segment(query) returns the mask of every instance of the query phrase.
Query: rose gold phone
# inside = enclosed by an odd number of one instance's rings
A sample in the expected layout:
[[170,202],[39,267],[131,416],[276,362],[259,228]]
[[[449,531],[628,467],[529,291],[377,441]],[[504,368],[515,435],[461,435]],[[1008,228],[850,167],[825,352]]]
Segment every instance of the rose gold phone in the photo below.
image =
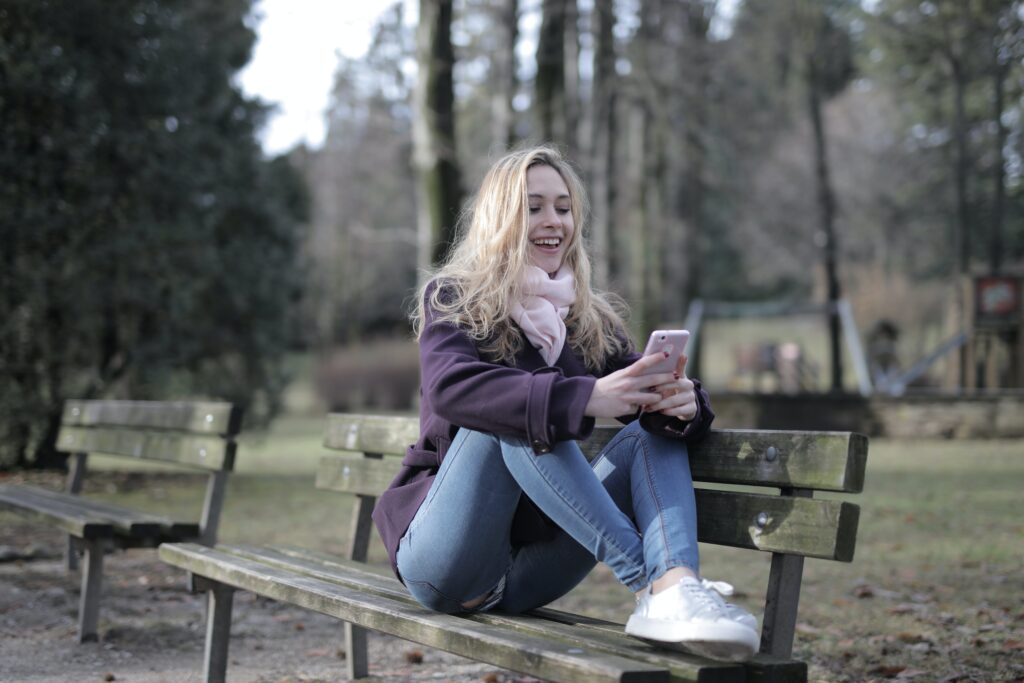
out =
[[648,372],[650,374],[675,372],[679,358],[684,351],[690,335],[688,330],[655,330],[651,334],[644,352],[645,356],[657,353],[668,353],[668,357],[663,357],[662,361],[653,366]]

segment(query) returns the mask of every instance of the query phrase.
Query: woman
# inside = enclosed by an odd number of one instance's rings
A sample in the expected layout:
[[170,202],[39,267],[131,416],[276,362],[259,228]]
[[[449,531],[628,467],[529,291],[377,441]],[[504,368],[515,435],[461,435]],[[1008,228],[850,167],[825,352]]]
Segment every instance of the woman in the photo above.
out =
[[[395,571],[417,601],[430,609],[448,613],[493,610],[515,613],[545,605],[568,592],[601,560],[638,599],[626,628],[627,633],[717,658],[744,659],[755,653],[759,641],[753,616],[727,603],[699,578],[695,502],[685,444],[706,434],[713,417],[706,393],[684,374],[685,355],[674,373],[649,374],[658,356],[642,357],[631,349],[623,321],[607,298],[590,287],[590,268],[581,233],[586,207],[581,181],[555,149],[541,147],[507,154],[490,168],[463,224],[464,233],[448,261],[423,288],[413,320],[421,355],[420,438],[406,453],[402,469],[375,507],[374,517]],[[576,443],[591,434],[596,418],[615,418],[627,423],[590,466]]]

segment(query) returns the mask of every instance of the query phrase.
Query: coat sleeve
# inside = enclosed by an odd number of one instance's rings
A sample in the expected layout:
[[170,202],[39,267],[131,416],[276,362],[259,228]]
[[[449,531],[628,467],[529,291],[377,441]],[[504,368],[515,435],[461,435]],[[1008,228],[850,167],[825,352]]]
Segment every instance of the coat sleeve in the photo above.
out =
[[544,367],[532,372],[489,362],[481,358],[476,343],[458,327],[450,323],[434,321],[429,307],[419,342],[423,398],[436,414],[452,424],[476,430],[526,438],[536,454],[549,452],[556,442],[571,439],[585,439],[592,432],[594,421],[583,414],[596,380],[593,376],[566,377],[558,367]]

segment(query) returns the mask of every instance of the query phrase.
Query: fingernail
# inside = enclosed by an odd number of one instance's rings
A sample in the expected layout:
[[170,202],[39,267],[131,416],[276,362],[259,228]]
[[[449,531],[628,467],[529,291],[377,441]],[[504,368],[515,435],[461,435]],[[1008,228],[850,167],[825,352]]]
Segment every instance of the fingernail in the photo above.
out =
[[666,352],[663,352],[665,357],[668,358],[670,355],[668,351],[664,351]]
[[677,380],[680,379],[680,375],[678,372],[674,372],[673,374],[675,379]]

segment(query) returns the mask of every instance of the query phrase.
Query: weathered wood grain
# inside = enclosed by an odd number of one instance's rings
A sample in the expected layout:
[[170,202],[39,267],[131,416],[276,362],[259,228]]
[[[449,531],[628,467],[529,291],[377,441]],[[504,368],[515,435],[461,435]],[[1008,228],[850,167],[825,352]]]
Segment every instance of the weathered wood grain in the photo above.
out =
[[217,402],[116,401],[100,401],[70,400],[65,402],[61,424],[80,426],[123,426],[127,427],[175,430],[206,434],[233,435],[239,432],[242,412],[229,403]]
[[697,489],[698,539],[705,542],[777,553],[783,553],[848,562],[853,558],[859,515],[859,506],[847,502]]
[[[755,430],[713,430],[703,441],[690,447],[691,470],[695,480],[722,483],[801,488],[859,493],[863,488],[868,441],[863,435],[845,432],[814,432]],[[402,455],[407,446],[415,442],[418,435],[417,418],[367,415],[330,414],[323,444],[332,449]],[[618,427],[596,427],[592,436],[580,445],[589,458],[593,458],[618,431]]]
[[61,428],[57,442],[57,449],[67,452],[81,451],[131,457],[142,459],[159,461],[208,470],[232,469],[236,444],[217,436],[188,435],[170,432],[129,430],[110,428],[87,428],[66,426]]
[[[540,637],[562,640],[581,646],[647,662],[670,670],[674,681],[705,680],[713,670],[716,680],[744,679],[743,666],[709,661],[677,653],[671,653],[630,637],[624,633],[622,624],[545,609],[523,615],[511,616],[496,612],[477,614],[466,617],[484,624],[496,624]],[[405,589],[390,573],[385,574],[378,568],[313,551],[296,548],[259,548],[233,545],[221,548],[232,554],[293,572],[312,576],[415,605],[414,601]],[[776,661],[774,666],[786,668],[795,663]]]
[[114,533],[113,524],[106,520],[98,520],[81,509],[67,506],[42,499],[19,486],[2,484],[0,488],[0,505],[6,507],[22,516],[40,521],[56,527],[74,537],[84,539],[111,538]]
[[409,640],[547,680],[570,683],[596,681],[670,681],[667,670],[636,661],[576,647],[571,644],[521,634],[511,629],[490,625],[486,627],[463,617],[436,613],[395,600],[367,593],[320,579],[281,570],[203,546],[187,544],[164,544],[158,549],[162,560],[222,583],[329,615],[368,628],[379,630]]
[[35,487],[21,486],[20,489],[38,498],[40,506],[55,502],[67,506],[111,523],[117,531],[129,534],[164,534],[170,537],[179,536],[189,530],[193,530],[193,536],[198,529],[198,523],[178,521],[163,515],[154,514],[87,498],[65,494]]

